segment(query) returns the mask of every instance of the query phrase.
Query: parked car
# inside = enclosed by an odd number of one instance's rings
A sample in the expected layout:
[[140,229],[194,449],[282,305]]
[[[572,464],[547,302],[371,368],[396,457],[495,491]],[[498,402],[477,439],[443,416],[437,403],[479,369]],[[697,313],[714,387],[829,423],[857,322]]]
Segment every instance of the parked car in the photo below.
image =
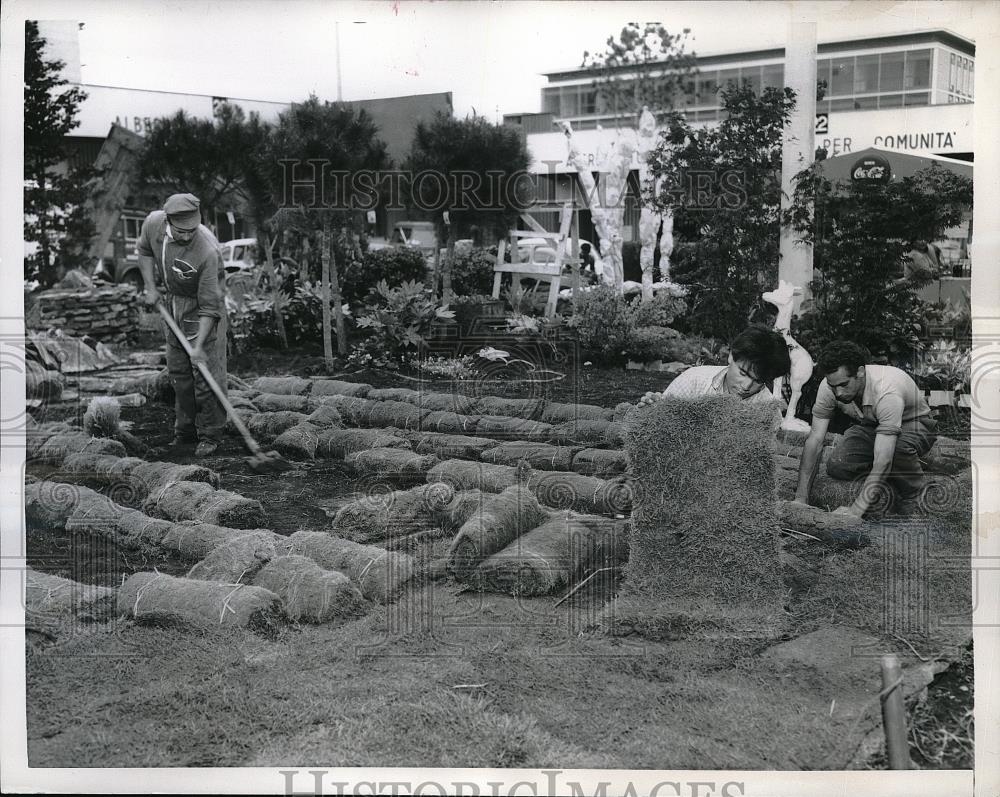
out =
[[408,247],[417,248],[428,258],[433,256],[438,247],[436,232],[434,223],[426,221],[401,221],[396,223],[389,240],[389,247]]
[[242,272],[253,272],[257,264],[257,238],[240,238],[221,243],[220,249],[226,276]]
[[[526,261],[530,259],[543,262],[549,259],[555,260],[555,251],[551,240],[540,237],[530,237],[519,240],[518,245],[521,260]],[[595,261],[594,267],[596,275],[603,278],[604,266],[602,258],[598,253],[597,247],[585,239],[577,239],[577,245],[578,251],[583,244],[589,244]],[[572,255],[572,239],[567,239],[564,243],[565,263],[569,265]]]

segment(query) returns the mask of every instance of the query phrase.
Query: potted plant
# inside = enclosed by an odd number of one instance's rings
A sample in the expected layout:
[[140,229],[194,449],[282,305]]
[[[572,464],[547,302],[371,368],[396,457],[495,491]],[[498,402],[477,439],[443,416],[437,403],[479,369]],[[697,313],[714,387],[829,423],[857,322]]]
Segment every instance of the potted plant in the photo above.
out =
[[960,349],[954,341],[938,340],[924,350],[913,370],[913,376],[919,387],[924,390],[928,403],[931,407],[946,406],[969,406],[968,392],[971,379],[971,352]]

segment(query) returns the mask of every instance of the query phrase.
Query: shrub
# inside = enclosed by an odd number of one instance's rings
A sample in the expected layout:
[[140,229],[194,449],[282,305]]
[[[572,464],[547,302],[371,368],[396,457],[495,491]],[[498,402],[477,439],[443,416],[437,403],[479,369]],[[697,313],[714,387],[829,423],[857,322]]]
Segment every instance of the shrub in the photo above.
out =
[[456,254],[452,267],[452,287],[454,292],[460,295],[483,294],[490,294],[492,290],[497,250],[495,246],[488,248],[473,248],[469,253]]
[[391,286],[396,286],[408,281],[419,281],[425,278],[427,270],[426,262],[420,250],[400,247],[381,249],[367,252],[361,260],[353,260],[340,270],[341,290],[343,301],[349,303],[355,303],[363,301],[370,290],[370,286],[384,280]]
[[637,327],[668,327],[680,316],[685,315],[687,308],[686,303],[683,297],[677,290],[664,289],[659,291],[650,299],[644,299],[640,300],[635,310],[634,322]]
[[666,359],[673,360],[678,358],[671,356],[665,358],[665,354],[672,354],[676,349],[674,343],[679,334],[675,330],[662,326],[651,325],[636,327],[633,331],[628,347],[629,357],[635,361],[644,362]]
[[426,350],[427,340],[436,321],[454,321],[454,312],[438,304],[433,294],[422,282],[407,281],[398,287],[392,288],[382,279],[370,292],[368,301],[358,316],[357,327],[368,330],[368,334],[353,355],[370,355],[373,361],[380,364],[398,364],[414,354]]
[[592,290],[580,295],[574,305],[573,314],[568,324],[576,330],[577,340],[584,352],[593,359],[605,362],[619,362],[623,360],[628,348],[633,327],[629,303],[612,286],[600,285]]

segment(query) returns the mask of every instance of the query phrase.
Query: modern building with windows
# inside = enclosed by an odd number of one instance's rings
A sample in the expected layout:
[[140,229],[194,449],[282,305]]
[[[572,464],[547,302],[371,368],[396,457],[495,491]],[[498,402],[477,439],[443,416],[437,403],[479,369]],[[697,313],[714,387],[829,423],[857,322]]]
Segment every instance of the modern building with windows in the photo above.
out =
[[[826,85],[824,98],[817,103],[816,144],[831,157],[876,148],[923,156],[940,156],[972,162],[975,42],[946,30],[925,31],[820,43],[817,48],[817,81]],[[634,127],[635,118],[615,112],[595,86],[593,73],[582,68],[545,74],[549,83],[541,91],[541,112],[504,115],[504,123],[521,127],[531,155],[540,200],[557,205],[573,196],[572,168],[567,163],[567,143],[560,123],[571,123],[577,148],[592,157],[612,146],[620,128]],[[698,56],[686,88],[674,101],[674,108],[683,112],[694,126],[717,124],[723,114],[718,93],[722,86],[747,83],[756,90],[784,87],[784,47]],[[634,194],[626,199],[626,242],[637,237],[638,207]],[[594,239],[588,212],[581,210],[581,237]],[[615,76],[628,91],[630,67],[620,67]],[[546,212],[543,223],[555,223],[557,210]]]

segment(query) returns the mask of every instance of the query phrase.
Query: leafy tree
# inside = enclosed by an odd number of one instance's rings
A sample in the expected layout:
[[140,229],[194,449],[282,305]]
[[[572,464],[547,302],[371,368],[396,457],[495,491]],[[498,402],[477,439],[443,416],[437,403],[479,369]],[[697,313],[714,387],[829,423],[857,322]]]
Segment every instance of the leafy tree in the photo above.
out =
[[[375,172],[387,169],[390,163],[385,144],[378,136],[378,127],[364,110],[355,111],[350,106],[320,101],[313,95],[282,113],[270,139],[262,178],[269,204],[276,209],[274,220],[283,233],[298,241],[298,261],[304,264],[307,260],[315,266],[315,253],[319,252],[324,308],[324,349],[328,367],[332,367],[332,348],[330,326],[331,299],[336,323],[338,348],[341,355],[347,354],[346,328],[342,306],[339,272],[351,258],[360,257],[360,249],[354,244],[361,210],[355,209],[351,192],[344,191],[344,179],[321,179],[322,174],[345,173],[348,181],[361,170]],[[299,181],[310,180],[311,185],[292,193],[287,192],[289,176]]]
[[[495,125],[478,116],[459,120],[439,111],[430,123],[419,122],[405,167],[411,176],[411,199],[415,205],[432,211],[438,228],[438,240],[447,240],[448,254],[442,269],[442,294],[445,304],[450,300],[452,292],[450,263],[453,259],[455,240],[478,232],[480,237],[492,239],[506,234],[520,211],[530,205],[530,197],[524,193],[532,184],[526,170],[531,160],[525,142],[513,128]],[[450,225],[444,225],[444,212],[449,214]],[[421,173],[438,176],[421,178]]]
[[593,84],[601,113],[620,118],[635,119],[645,105],[657,114],[674,109],[678,98],[695,93],[692,78],[697,60],[694,53],[685,50],[689,28],[684,28],[681,34],[671,34],[659,23],[645,23],[629,22],[621,31],[618,38],[608,37],[604,53],[584,52],[582,67],[593,71],[595,75]]
[[833,182],[822,176],[821,165],[815,164],[797,176],[793,204],[784,217],[814,248],[813,304],[798,320],[794,333],[802,345],[815,350],[831,340],[847,337],[865,346],[875,355],[903,363],[917,346],[928,307],[911,289],[919,284],[899,282],[903,261],[912,240],[934,241],[949,227],[957,225],[972,202],[972,181],[934,164],[909,177],[887,183]]
[[69,82],[60,75],[65,62],[44,58],[45,39],[39,34],[37,21],[28,20],[25,25],[24,113],[24,239],[37,245],[37,251],[25,260],[25,279],[36,277],[47,287],[56,282],[61,270],[79,267],[86,263],[86,248],[95,231],[84,205],[88,190],[87,181],[96,175],[92,168],[67,168],[61,165],[68,159],[64,137],[79,125],[77,113],[87,94],[78,88],[63,89]]
[[680,113],[669,114],[664,137],[648,158],[654,182],[647,199],[660,209],[670,209],[674,215],[675,257],[671,278],[688,287],[689,309],[687,319],[693,333],[730,340],[745,326],[750,312],[762,291],[776,284],[779,255],[782,131],[794,106],[794,91],[765,88],[759,95],[747,86],[723,88],[720,95],[726,117],[717,126],[695,130]]

